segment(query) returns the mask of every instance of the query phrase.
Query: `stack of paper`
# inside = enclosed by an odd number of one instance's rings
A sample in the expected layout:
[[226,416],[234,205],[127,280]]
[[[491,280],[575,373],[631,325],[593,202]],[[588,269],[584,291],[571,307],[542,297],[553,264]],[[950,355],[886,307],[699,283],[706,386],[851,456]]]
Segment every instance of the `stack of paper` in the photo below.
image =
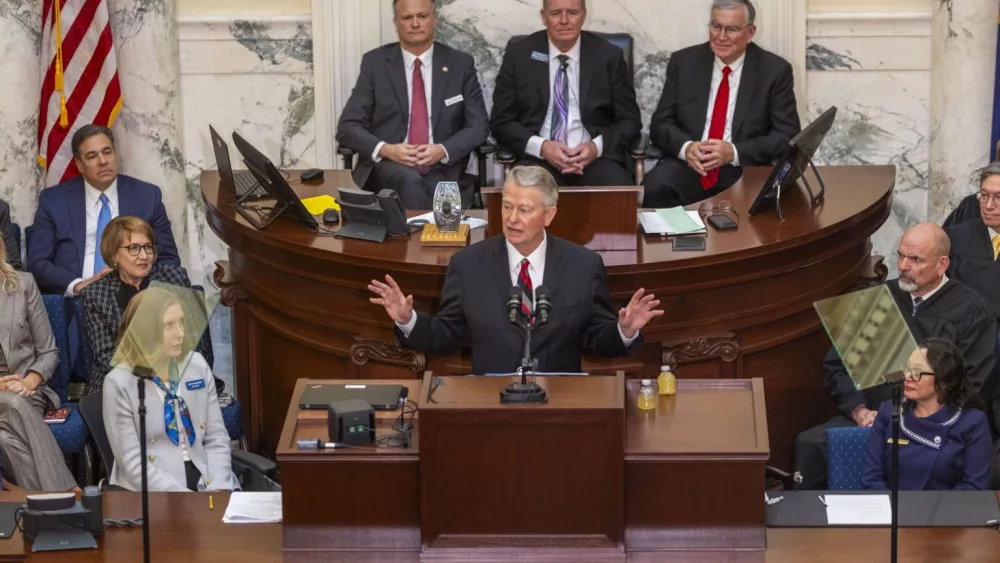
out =
[[[487,221],[483,219],[465,216],[460,223],[469,225],[470,229],[474,229],[487,226]],[[409,221],[420,220],[425,220],[432,224],[435,224],[434,212],[429,212],[418,216],[410,218]]]
[[647,234],[665,234],[669,236],[677,235],[702,234],[706,233],[706,227],[697,211],[686,211],[681,207],[640,212],[639,217],[640,223]]
[[828,522],[831,525],[891,525],[891,507],[888,494],[860,495],[832,495],[828,494],[820,499],[825,502]]
[[223,518],[223,523],[280,523],[282,519],[282,500],[280,492],[233,492],[231,496]]

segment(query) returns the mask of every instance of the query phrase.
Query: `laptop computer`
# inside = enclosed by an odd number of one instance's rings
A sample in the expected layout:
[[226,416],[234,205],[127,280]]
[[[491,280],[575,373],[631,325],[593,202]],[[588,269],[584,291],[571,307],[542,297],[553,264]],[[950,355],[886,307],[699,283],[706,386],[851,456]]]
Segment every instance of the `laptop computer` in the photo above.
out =
[[344,400],[357,399],[364,400],[376,410],[393,410],[402,406],[408,394],[408,388],[401,385],[371,384],[360,382],[356,384],[308,384],[301,394],[299,408],[305,410],[312,410],[327,409],[330,403]]
[[253,174],[243,171],[234,174],[231,164],[228,145],[210,124],[210,132],[218,170],[224,186],[232,192],[240,202],[250,199],[267,197],[266,191]]

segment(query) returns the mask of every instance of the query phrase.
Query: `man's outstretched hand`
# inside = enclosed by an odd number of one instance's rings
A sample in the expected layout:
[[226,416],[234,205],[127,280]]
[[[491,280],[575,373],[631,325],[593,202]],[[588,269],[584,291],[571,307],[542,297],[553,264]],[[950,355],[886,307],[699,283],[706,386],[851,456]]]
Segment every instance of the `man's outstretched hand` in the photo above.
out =
[[401,325],[405,325],[410,322],[413,314],[413,295],[404,296],[398,285],[389,274],[385,276],[386,284],[373,279],[367,288],[378,296],[370,298],[370,302],[383,306],[392,320]]

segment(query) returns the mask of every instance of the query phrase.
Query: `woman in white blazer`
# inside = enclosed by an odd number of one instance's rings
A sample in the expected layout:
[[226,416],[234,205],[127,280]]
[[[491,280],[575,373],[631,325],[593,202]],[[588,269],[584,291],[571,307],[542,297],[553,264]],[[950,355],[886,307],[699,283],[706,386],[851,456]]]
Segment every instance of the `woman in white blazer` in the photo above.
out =
[[110,484],[138,491],[141,485],[141,463],[137,372],[144,375],[143,383],[145,390],[148,488],[152,491],[182,491],[233,490],[240,488],[231,467],[230,439],[224,424],[211,371],[203,357],[194,350],[205,324],[190,322],[192,315],[204,316],[201,308],[193,306],[195,298],[184,293],[193,290],[158,285],[139,292],[130,302],[123,315],[116,353],[103,387],[103,418],[115,459],[109,480]]

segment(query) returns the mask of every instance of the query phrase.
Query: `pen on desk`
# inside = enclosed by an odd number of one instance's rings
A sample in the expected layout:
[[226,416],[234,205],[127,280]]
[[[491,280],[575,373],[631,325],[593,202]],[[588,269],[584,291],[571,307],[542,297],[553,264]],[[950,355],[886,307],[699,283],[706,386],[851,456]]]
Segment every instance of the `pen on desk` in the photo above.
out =
[[209,504],[210,510],[214,510],[214,506],[213,497],[211,494],[209,497]]
[[822,495],[818,495],[818,498],[820,501],[824,506],[828,506],[823,496]]

